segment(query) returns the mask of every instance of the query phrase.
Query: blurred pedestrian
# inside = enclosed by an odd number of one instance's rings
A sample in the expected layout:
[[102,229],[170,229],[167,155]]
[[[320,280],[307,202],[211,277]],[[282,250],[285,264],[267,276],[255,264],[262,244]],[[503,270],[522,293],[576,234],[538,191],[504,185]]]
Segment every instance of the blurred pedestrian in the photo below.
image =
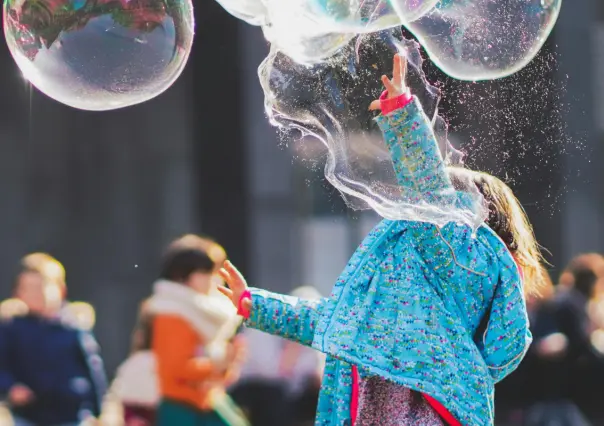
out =
[[160,279],[155,283],[153,294],[147,303],[149,312],[152,316],[152,349],[156,359],[161,399],[156,420],[157,426],[211,426],[215,425],[244,426],[249,424],[227,395],[226,388],[237,378],[243,355],[243,341],[235,334],[241,322],[230,302],[218,292],[216,275],[219,246],[197,236],[188,235],[172,243],[164,255]]
[[136,326],[133,333],[131,351],[130,355],[118,368],[111,390],[112,395],[122,404],[124,417],[124,426],[153,426],[155,422],[156,411],[160,400],[159,384],[157,374],[157,364],[152,348],[152,317],[148,308],[148,302],[144,301],[141,305]]
[[[14,309],[0,309],[8,313],[0,326],[0,393],[6,396],[16,426],[59,426],[76,425],[100,414],[101,401],[106,387],[103,365],[99,353],[99,347],[91,332],[94,321],[94,310],[90,305],[82,303],[69,303],[65,301],[66,291],[64,268],[57,260],[46,254],[37,253],[24,257],[20,270],[15,279],[14,292],[15,299],[5,302],[5,307],[12,305]],[[20,303],[22,308],[14,310]]]
[[522,424],[528,426],[545,426],[554,425],[583,426],[604,424],[603,412],[598,391],[604,384],[604,357],[592,343],[592,334],[597,326],[590,316],[589,308],[601,291],[601,281],[604,277],[604,257],[598,254],[591,253],[578,256],[571,260],[562,273],[555,293],[536,307],[531,326],[534,336],[534,342],[525,361],[526,365],[523,370],[527,376],[527,382],[522,385],[527,397],[527,407]]

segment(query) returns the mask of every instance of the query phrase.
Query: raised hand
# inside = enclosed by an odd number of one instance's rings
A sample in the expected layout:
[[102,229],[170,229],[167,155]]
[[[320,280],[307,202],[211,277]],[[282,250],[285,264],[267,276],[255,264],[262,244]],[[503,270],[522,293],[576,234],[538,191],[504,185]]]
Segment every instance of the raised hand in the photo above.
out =
[[[220,268],[219,274],[228,285],[228,288],[222,286],[217,288],[220,292],[229,298],[235,307],[239,307],[242,294],[247,291],[248,287],[244,277],[231,262],[226,261],[221,269]],[[242,307],[248,311],[252,308],[251,299],[247,298],[242,301]]]
[[[406,84],[407,62],[406,58],[400,54],[396,53],[394,57],[393,62],[393,76],[390,80],[385,74],[380,78],[387,92],[387,98],[390,99],[395,98],[407,92],[408,88]],[[373,101],[370,105],[370,110],[380,110],[380,99]]]

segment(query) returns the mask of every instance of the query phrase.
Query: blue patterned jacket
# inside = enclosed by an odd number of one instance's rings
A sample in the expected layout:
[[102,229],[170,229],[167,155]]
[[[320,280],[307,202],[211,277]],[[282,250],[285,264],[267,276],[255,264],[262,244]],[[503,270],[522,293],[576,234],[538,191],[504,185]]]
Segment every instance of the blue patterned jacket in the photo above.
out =
[[[527,350],[531,340],[522,283],[516,263],[504,244],[492,230],[483,224],[475,233],[469,226],[450,223],[441,228],[425,222],[383,220],[362,242],[337,281],[330,297],[311,302],[252,288],[252,314],[247,322],[249,326],[310,346],[328,355],[315,425],[340,426],[350,424],[351,365],[357,365],[361,376],[378,375],[431,396],[441,403],[464,425],[491,425],[494,421],[494,385],[517,367]],[[464,195],[453,190],[442,160],[430,124],[415,98],[409,106],[377,119],[392,156],[399,182],[412,193]]]

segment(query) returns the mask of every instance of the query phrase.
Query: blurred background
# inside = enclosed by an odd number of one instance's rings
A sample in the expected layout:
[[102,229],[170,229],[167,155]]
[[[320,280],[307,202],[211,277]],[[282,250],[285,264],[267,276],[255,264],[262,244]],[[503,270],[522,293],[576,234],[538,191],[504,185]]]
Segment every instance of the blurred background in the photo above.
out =
[[[356,246],[379,218],[373,213],[349,211],[336,191],[325,182],[321,168],[310,168],[297,158],[297,152],[282,142],[266,120],[256,70],[269,49],[259,30],[235,19],[213,1],[196,2],[196,41],[187,69],[174,86],[159,98],[135,107],[103,113],[84,112],[60,105],[32,89],[18,71],[4,43],[0,48],[0,297],[9,298],[20,258],[33,251],[49,252],[66,266],[69,299],[91,303],[96,311],[95,333],[110,377],[127,355],[140,301],[149,295],[163,247],[182,233],[203,233],[217,240],[254,285],[286,293],[300,285],[312,285],[325,296]],[[489,83],[456,82],[446,77],[427,61],[425,67],[431,81],[439,85],[446,93],[440,108],[450,124],[451,141],[467,153],[469,166],[494,173],[508,182],[526,208],[542,245],[550,252],[551,278],[556,283],[571,258],[586,252],[604,253],[604,80],[604,3],[600,0],[565,1],[556,29],[537,59],[523,71],[507,79]],[[604,381],[593,391],[604,398]],[[522,424],[512,419],[500,424]],[[604,424],[603,416],[592,424]]]

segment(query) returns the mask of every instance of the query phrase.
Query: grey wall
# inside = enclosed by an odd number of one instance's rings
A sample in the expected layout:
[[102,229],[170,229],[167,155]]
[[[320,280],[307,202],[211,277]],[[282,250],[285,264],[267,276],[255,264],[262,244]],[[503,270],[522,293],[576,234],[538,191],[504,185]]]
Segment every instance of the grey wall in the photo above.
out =
[[63,107],[35,92],[29,94],[14,68],[5,65],[0,90],[9,96],[2,96],[2,111],[13,110],[14,116],[3,114],[0,120],[0,191],[2,202],[0,211],[0,288],[3,296],[7,296],[15,267],[21,255],[33,251],[48,251],[66,264],[70,298],[91,301],[97,309],[98,319],[97,332],[110,367],[124,356],[138,301],[148,293],[157,269],[157,258],[162,245],[178,234],[195,230],[197,222],[192,204],[194,197],[191,114],[186,106],[190,76],[184,78],[162,97],[141,106],[107,113],[88,113]]

